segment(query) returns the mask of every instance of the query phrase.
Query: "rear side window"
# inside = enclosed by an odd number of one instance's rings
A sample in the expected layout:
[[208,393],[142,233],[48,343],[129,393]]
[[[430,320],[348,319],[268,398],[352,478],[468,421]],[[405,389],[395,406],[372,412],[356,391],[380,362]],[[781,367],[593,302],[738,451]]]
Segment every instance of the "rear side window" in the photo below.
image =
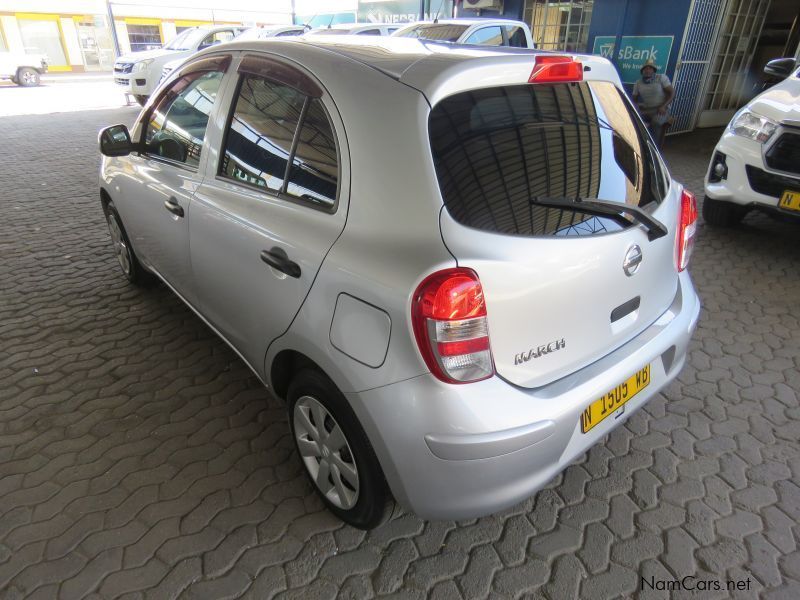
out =
[[473,33],[466,39],[464,43],[468,44],[497,46],[502,46],[503,44],[502,29],[498,26],[492,26],[479,29]]
[[582,82],[577,83],[506,86],[468,91],[446,98],[433,108],[429,121],[429,133],[434,163],[441,192],[447,210],[456,221],[468,226],[492,232],[529,236],[550,235],[585,235],[621,229],[620,225],[610,219],[588,215],[578,210],[545,207],[538,203],[550,199],[598,198],[642,207],[661,201],[665,194],[666,182],[649,140],[621,91],[608,82]]
[[508,38],[508,46],[514,47],[527,48],[528,46],[527,38],[525,34],[525,30],[519,26],[506,26],[506,30]]
[[220,171],[221,176],[282,196],[299,199],[327,209],[332,208],[336,201],[338,185],[338,158],[335,137],[329,118],[319,98],[313,98],[288,85],[256,75],[242,74],[238,95],[228,128]]

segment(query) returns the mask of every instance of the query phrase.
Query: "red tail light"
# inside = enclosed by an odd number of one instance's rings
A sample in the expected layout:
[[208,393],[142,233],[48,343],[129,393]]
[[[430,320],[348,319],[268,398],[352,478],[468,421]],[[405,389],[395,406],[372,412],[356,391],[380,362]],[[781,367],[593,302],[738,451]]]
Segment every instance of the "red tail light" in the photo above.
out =
[[418,287],[412,300],[411,315],[415,337],[420,351],[428,367],[437,378],[448,383],[468,383],[490,378],[494,373],[494,366],[489,342],[487,316],[482,287],[476,273],[470,269],[455,268],[439,271],[427,277]]
[[678,225],[677,236],[677,267],[679,272],[685,270],[688,265],[691,254],[693,249],[698,217],[696,199],[692,193],[684,189],[681,196],[681,207]]
[[571,57],[566,56],[542,55],[536,55],[534,67],[529,78],[529,83],[551,83],[578,82],[583,80],[583,66],[581,62],[575,60]]

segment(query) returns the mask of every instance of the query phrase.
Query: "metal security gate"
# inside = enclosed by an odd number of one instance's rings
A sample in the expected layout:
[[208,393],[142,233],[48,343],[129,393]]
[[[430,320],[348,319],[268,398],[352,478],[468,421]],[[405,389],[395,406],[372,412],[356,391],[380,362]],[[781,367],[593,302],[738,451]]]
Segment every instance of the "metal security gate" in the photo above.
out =
[[750,68],[758,41],[772,0],[727,0],[725,19],[719,33],[712,63],[708,74],[705,96],[697,122],[698,127],[721,126],[727,124],[734,114],[747,100],[754,82],[748,78]]
[[728,0],[693,0],[679,52],[674,81],[675,96],[671,108],[671,113],[675,118],[675,122],[670,129],[670,134],[688,132],[694,128],[699,105],[703,96],[704,84],[727,1]]

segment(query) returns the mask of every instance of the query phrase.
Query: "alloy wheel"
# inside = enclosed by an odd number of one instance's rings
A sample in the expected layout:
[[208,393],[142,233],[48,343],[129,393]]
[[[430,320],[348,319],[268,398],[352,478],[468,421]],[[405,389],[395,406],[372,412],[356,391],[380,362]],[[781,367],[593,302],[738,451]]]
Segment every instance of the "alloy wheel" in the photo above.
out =
[[129,248],[125,240],[120,226],[115,215],[110,211],[107,218],[110,233],[115,253],[118,261],[125,275],[130,275],[132,262]]
[[342,429],[328,410],[317,400],[310,396],[301,396],[294,405],[293,415],[294,433],[300,455],[311,477],[323,495],[336,507],[345,510],[353,508],[357,502],[359,494],[359,477],[357,467],[349,444]]

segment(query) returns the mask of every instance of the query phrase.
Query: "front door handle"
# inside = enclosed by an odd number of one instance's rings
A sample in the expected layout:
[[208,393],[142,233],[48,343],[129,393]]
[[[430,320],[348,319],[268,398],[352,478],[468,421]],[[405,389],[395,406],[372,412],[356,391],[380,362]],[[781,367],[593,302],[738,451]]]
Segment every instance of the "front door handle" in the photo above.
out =
[[178,217],[184,217],[184,209],[180,205],[175,197],[171,197],[164,202],[164,207],[170,212]]
[[301,274],[301,269],[299,265],[289,259],[285,251],[279,247],[274,247],[269,250],[263,250],[260,254],[261,260],[270,266],[294,278],[299,278]]

